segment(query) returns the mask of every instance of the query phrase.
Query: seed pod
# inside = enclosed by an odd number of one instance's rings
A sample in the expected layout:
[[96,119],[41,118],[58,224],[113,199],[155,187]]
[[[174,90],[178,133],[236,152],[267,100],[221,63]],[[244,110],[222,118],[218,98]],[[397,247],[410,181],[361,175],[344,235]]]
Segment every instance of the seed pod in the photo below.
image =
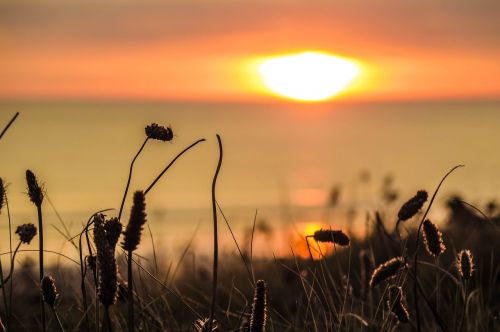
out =
[[141,235],[143,226],[146,222],[145,203],[145,194],[141,191],[136,191],[134,194],[133,203],[130,218],[124,233],[124,239],[122,243],[122,248],[127,251],[132,251],[136,250],[140,242]]
[[420,190],[417,194],[405,203],[403,205],[398,213],[398,219],[401,221],[405,221],[409,219],[415,215],[422,208],[423,204],[427,201],[428,195],[426,191]]
[[22,243],[29,244],[34,237],[37,233],[37,229],[35,225],[31,223],[29,223],[18,226],[15,232],[15,233],[19,235],[20,240]]
[[461,251],[460,251],[457,257],[457,268],[460,275],[464,280],[467,280],[471,278],[473,274],[474,270],[474,265],[473,256],[470,250],[463,250]]
[[104,228],[108,242],[109,242],[110,246],[115,247],[121,234],[122,230],[122,225],[118,219],[119,218],[112,218],[108,220],[104,223]]
[[167,127],[161,126],[155,123],[151,123],[153,124],[146,126],[145,131],[146,135],[148,138],[162,141],[171,141],[173,138],[173,132],[171,128]]
[[38,183],[37,179],[35,175],[31,170],[27,170],[26,173],[26,177],[28,188],[28,195],[32,203],[36,206],[41,206],[42,203],[44,198],[44,194],[43,189]]
[[423,234],[425,246],[426,249],[431,256],[437,257],[443,253],[446,249],[442,238],[442,234],[439,230],[436,225],[431,222],[430,220],[426,219],[423,224]]
[[264,332],[265,330],[267,315],[267,293],[266,284],[264,280],[257,280],[252,307],[250,323],[250,332]]
[[115,247],[110,244],[105,229],[104,222],[104,216],[100,214],[95,215],[93,220],[94,226],[94,241],[97,253],[97,262],[99,274],[98,283],[98,293],[100,302],[106,307],[113,305],[116,301],[117,291],[117,268],[115,256]]
[[43,298],[43,299],[48,306],[53,309],[55,307],[56,299],[57,301],[59,295],[56,288],[55,284],[55,280],[52,277],[48,276],[44,276],[42,280],[41,281],[41,290]]
[[403,257],[395,257],[380,265],[373,271],[370,282],[370,287],[374,287],[383,281],[394,277],[398,272],[402,268],[407,265],[406,264]]
[[387,305],[389,309],[394,313],[400,322],[405,323],[409,322],[409,313],[404,299],[404,295],[401,287],[391,285],[389,288]]
[[320,230],[314,232],[313,238],[318,242],[327,242],[337,244],[343,246],[347,246],[350,244],[350,240],[348,236],[340,230],[326,230],[320,229]]

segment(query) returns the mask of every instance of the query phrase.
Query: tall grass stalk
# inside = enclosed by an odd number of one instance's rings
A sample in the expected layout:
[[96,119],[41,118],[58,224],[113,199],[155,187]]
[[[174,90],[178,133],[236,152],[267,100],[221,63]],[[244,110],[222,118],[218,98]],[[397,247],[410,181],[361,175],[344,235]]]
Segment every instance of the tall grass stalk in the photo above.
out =
[[[6,194],[5,195],[5,202],[7,213],[8,220],[9,238],[10,263],[11,265],[11,273],[13,273],[14,261],[14,255],[12,252],[12,237],[11,218],[8,198]],[[9,306],[10,310],[12,307],[12,299],[13,283],[13,279],[12,276],[9,282]],[[10,311],[9,309],[9,314],[7,320],[7,327],[10,332],[11,314],[11,310]],[[18,250],[19,246],[16,248],[16,252]]]
[[[98,214],[110,210],[108,209],[98,211],[91,216],[88,220],[83,230],[79,235],[79,239],[78,246],[80,267],[81,279],[80,287],[82,295],[83,308],[83,312],[85,323],[86,332],[90,332],[90,322],[88,318],[88,307],[86,287],[85,282],[86,270],[85,263],[83,255],[83,234],[86,234],[87,238],[87,243],[89,250],[89,257],[91,257],[92,253],[88,236],[88,230],[93,222],[93,218]],[[97,274],[96,276],[97,267],[92,271],[93,275],[95,284],[97,287]]]
[[[37,206],[37,210],[39,229],[39,274],[40,280],[42,280],[44,275],[44,252],[43,229],[43,220],[42,215],[41,204]],[[45,306],[43,300],[41,302],[41,315],[42,327],[43,331],[46,331],[45,320]]]
[[[5,316],[5,317],[9,317],[9,309],[7,301],[6,291],[5,290],[4,283],[2,283],[2,295],[4,304]],[[3,268],[1,260],[1,257],[0,260],[0,280],[4,280],[3,272]]]
[[128,281],[128,328],[129,332],[133,332],[135,327],[134,316],[134,297],[133,290],[134,286],[133,273],[133,262],[132,258],[133,252],[139,247],[143,227],[146,222],[145,203],[145,197],[143,191],[136,191],[134,194],[133,203],[128,224],[124,233],[124,239],[122,243],[122,248],[127,251],[128,265],[127,263]]
[[417,231],[415,248],[413,269],[414,281],[413,286],[414,298],[414,302],[416,314],[417,330],[419,332],[421,331],[420,313],[419,309],[418,296],[418,262],[418,252],[420,248],[420,235],[423,223],[424,223],[436,197],[439,190],[442,185],[447,177],[457,169],[465,165],[457,165],[447,172],[441,180],[435,190],[427,208],[421,220]]
[[[6,200],[6,193],[4,183],[2,178],[0,178],[0,213],[3,206]],[[4,303],[5,317],[9,317],[9,308],[7,302],[7,298],[5,288],[3,282],[2,284],[2,294]],[[1,258],[0,259],[0,280],[4,281],[3,280],[3,268]],[[11,266],[12,264],[12,254],[10,254],[11,260]],[[9,228],[9,234],[10,232],[10,226]],[[10,246],[10,251],[12,250]],[[9,237],[10,239],[10,234]]]
[[216,135],[219,149],[219,157],[217,167],[213,178],[211,191],[212,195],[212,203],[213,225],[213,244],[214,248],[213,267],[212,292],[211,304],[210,309],[210,314],[206,331],[212,331],[216,303],[217,291],[218,265],[218,236],[217,217],[216,194],[216,185],[219,173],[221,168],[223,157],[223,149],[221,139],[219,135]]
[[[38,221],[39,241],[39,277],[40,283],[44,276],[44,249],[43,226],[42,208],[42,204],[44,197],[44,192],[43,188],[39,185],[38,181],[35,175],[31,170],[26,170],[26,177],[28,189],[28,195],[32,203],[36,206],[37,210]],[[41,313],[42,331],[45,332],[46,328],[45,319],[45,306],[42,294],[40,294],[40,307]]]

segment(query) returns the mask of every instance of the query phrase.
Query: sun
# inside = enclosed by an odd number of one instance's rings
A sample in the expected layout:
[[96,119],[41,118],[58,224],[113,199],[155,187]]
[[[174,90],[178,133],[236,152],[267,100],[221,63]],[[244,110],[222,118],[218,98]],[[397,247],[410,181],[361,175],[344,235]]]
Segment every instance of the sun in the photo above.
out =
[[359,74],[360,70],[359,66],[353,61],[340,57],[321,52],[304,52],[302,53],[274,57],[263,61],[258,67],[259,74],[265,86],[275,94],[296,100],[305,101],[321,101],[329,99],[335,96],[345,89]]

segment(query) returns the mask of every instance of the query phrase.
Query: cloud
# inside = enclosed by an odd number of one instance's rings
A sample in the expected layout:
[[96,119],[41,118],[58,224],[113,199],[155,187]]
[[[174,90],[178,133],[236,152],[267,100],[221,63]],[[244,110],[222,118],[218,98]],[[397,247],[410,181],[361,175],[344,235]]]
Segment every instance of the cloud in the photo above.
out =
[[[26,47],[28,43],[38,47],[57,45],[61,47],[75,45],[140,45],[146,43],[174,44],[240,34],[259,34],[273,33],[287,39],[294,33],[306,31],[311,37],[320,36],[325,42],[342,43],[345,36],[359,38],[348,43],[361,48],[375,48],[375,44],[415,46],[434,48],[480,48],[486,51],[499,48],[500,42],[500,1],[460,1],[439,2],[427,0],[415,2],[395,0],[307,1],[184,1],[61,1],[40,2],[34,1],[5,1],[0,4],[0,26],[3,32],[0,40],[12,46]],[[249,40],[250,46],[259,48],[259,40]]]

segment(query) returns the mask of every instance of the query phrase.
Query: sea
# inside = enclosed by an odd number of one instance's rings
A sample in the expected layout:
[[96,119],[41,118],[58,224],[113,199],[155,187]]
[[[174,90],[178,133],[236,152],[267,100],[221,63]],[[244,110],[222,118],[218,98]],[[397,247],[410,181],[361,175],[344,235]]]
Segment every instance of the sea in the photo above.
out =
[[[36,211],[26,195],[25,170],[31,169],[47,191],[43,207],[45,240],[49,262],[74,264],[79,254],[71,240],[96,211],[107,209],[106,216],[116,216],[124,191],[131,161],[145,139],[144,126],[153,123],[171,127],[175,136],[171,142],[149,141],[135,163],[122,221],[127,223],[134,190],[145,190],[178,153],[195,141],[205,139],[180,157],[148,193],[146,197],[148,219],[139,253],[147,257],[154,248],[158,260],[175,261],[185,252],[209,259],[212,246],[213,227],[211,186],[219,155],[216,134],[220,135],[223,149],[222,167],[217,181],[218,229],[222,252],[235,253],[235,240],[247,252],[254,233],[253,255],[289,255],[295,245],[299,254],[304,252],[304,237],[321,228],[343,229],[353,236],[364,236],[368,231],[374,211],[382,211],[389,228],[393,227],[395,216],[401,204],[421,189],[433,192],[443,175],[456,165],[463,164],[445,182],[430,216],[438,223],[446,221],[446,201],[455,194],[480,207],[500,198],[500,101],[490,100],[458,101],[439,101],[305,104],[291,103],[258,104],[182,102],[96,101],[0,101],[0,128],[18,111],[19,116],[0,142],[0,175],[6,184],[12,232],[22,223],[37,223]],[[0,215],[0,252],[7,254],[9,249],[8,214],[4,206]],[[20,259],[38,248],[35,241],[21,247]],[[388,191],[395,194],[394,201],[388,202],[384,195]],[[17,244],[17,236],[12,234],[13,245]]]

